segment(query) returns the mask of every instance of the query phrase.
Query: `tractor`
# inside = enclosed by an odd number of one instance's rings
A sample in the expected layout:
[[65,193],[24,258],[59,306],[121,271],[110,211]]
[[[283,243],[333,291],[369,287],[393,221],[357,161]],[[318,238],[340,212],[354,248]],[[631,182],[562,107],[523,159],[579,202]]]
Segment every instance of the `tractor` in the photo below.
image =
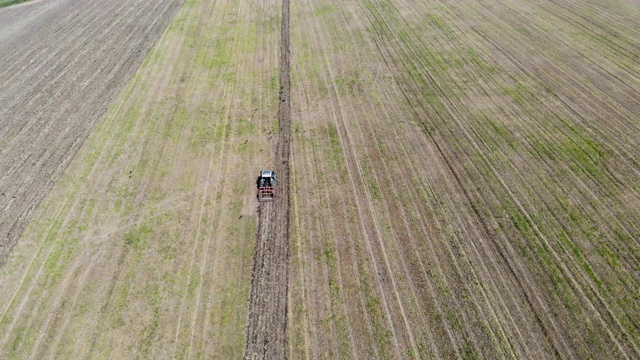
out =
[[258,201],[272,201],[275,197],[275,191],[276,175],[274,171],[268,170],[262,170],[259,175],[257,179],[257,183],[258,193],[257,195]]

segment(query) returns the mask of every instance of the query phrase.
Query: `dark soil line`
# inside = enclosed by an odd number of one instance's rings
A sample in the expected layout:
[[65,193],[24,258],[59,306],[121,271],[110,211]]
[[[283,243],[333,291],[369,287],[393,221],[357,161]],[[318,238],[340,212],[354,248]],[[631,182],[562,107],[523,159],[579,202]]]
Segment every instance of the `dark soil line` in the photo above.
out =
[[290,122],[291,118],[290,95],[290,69],[289,0],[282,0],[282,12],[279,105],[278,119],[279,123],[279,136],[274,164],[276,173],[280,174],[276,189],[277,198],[273,202],[261,203],[259,207],[259,220],[255,243],[252,270],[251,292],[249,305],[246,341],[244,355],[244,359],[287,359],[287,318],[290,251],[290,183],[289,179],[290,171],[289,161],[290,153]]

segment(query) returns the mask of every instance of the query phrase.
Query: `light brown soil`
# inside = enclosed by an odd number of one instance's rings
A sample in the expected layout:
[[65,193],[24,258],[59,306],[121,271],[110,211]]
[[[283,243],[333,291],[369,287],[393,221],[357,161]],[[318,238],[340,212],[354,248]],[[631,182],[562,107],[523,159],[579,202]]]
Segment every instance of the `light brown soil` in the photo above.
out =
[[77,2],[63,1],[32,2],[0,9],[0,100],[0,210],[0,263],[1,267],[39,205],[68,165],[109,105],[122,90],[151,48],[158,40],[184,0],[140,1],[111,1],[107,3],[98,0]]

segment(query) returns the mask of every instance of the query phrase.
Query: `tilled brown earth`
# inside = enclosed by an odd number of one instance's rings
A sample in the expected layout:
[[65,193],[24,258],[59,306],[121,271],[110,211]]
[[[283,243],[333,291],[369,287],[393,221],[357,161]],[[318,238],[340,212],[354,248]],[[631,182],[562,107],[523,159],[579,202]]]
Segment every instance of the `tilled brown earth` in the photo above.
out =
[[122,89],[182,5],[183,0],[87,1],[54,0],[36,2],[0,9],[0,127],[0,266],[2,266],[38,206],[69,163],[107,108]]
[[290,198],[289,189],[290,168],[289,164],[291,127],[290,83],[289,24],[289,0],[282,0],[282,11],[279,110],[278,109],[279,137],[275,157],[275,170],[280,179],[276,186],[276,199],[272,202],[261,203],[259,207],[259,220],[253,260],[251,292],[247,333],[244,357],[248,359],[284,359],[287,353],[286,341],[290,247]]

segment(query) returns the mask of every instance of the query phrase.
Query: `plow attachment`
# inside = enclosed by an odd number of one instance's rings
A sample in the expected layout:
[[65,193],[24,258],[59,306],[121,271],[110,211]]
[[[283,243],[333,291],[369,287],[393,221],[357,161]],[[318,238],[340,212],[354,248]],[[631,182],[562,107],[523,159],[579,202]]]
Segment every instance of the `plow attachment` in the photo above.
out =
[[275,198],[275,194],[274,187],[260,187],[258,190],[258,201],[270,201],[274,199]]

